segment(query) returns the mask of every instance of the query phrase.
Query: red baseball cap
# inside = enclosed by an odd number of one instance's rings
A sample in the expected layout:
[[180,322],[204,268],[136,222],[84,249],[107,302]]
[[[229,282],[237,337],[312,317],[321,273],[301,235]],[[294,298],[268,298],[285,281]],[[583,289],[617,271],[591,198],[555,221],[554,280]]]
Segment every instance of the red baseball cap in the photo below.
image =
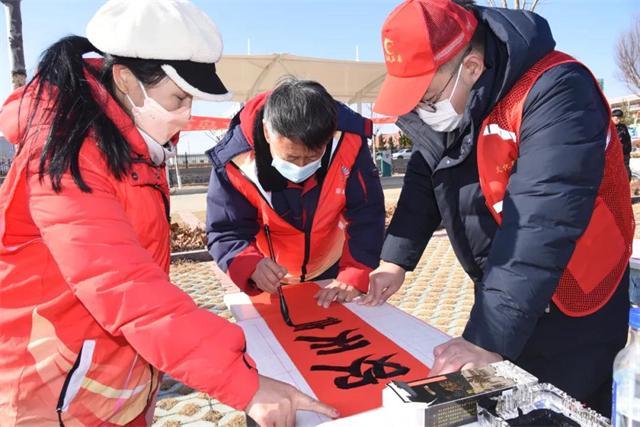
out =
[[395,8],[387,18],[382,28],[382,42],[387,73],[376,101],[373,110],[378,113],[391,116],[399,116],[407,113],[417,106],[430,84],[439,67],[453,58],[469,43],[477,26],[477,19],[473,13],[450,0],[407,0]]

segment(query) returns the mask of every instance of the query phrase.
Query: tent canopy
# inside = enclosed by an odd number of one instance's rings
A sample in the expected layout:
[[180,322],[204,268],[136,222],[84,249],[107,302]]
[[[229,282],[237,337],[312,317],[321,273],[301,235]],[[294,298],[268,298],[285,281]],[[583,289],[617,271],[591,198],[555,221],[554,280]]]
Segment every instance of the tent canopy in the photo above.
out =
[[272,89],[282,77],[289,75],[302,79],[316,80],[324,86],[334,98],[349,104],[374,102],[384,78],[386,72],[384,63],[336,60],[296,56],[287,54],[274,54],[270,55],[225,55],[217,66],[217,72],[229,90],[234,93],[233,101],[244,102],[262,92]]

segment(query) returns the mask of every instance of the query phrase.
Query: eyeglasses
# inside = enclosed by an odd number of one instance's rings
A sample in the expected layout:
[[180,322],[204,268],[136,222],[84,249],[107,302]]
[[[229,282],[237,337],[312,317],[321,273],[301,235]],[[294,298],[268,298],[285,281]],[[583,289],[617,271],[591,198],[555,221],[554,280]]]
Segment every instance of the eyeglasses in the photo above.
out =
[[436,103],[439,102],[442,95],[451,82],[458,72],[459,69],[465,58],[471,51],[471,45],[465,51],[462,56],[457,66],[451,74],[448,79],[446,83],[443,87],[437,94],[433,96],[428,100],[422,100],[420,104],[421,108],[431,113],[437,112]]

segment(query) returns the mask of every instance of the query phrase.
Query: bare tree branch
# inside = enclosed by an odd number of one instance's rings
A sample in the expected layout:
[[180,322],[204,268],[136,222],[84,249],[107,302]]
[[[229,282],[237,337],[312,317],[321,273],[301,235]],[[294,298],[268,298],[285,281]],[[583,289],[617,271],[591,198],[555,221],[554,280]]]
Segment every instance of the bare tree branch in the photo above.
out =
[[501,0],[499,7],[496,0],[486,0],[486,4],[490,7],[498,7],[518,9],[525,10],[535,11],[536,8],[540,1],[541,0],[514,0],[511,7],[508,0]]
[[534,12],[539,2],[539,0],[534,0],[532,5],[530,9],[530,11]]
[[622,33],[617,43],[617,48],[615,57],[619,72],[619,77],[633,93],[640,95],[640,20],[636,20],[632,27],[627,31]]
[[22,22],[20,6],[20,0],[0,0],[0,3],[4,4],[5,10],[8,33],[8,43],[10,51],[9,62],[11,73],[12,86],[15,90],[26,83],[26,71],[24,55],[22,32]]

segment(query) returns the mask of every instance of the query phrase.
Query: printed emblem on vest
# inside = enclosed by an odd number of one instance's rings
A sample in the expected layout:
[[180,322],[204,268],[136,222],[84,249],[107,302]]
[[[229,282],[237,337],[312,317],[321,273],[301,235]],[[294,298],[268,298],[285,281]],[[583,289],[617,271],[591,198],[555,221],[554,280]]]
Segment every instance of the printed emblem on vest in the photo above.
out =
[[484,130],[483,134],[484,136],[493,135],[497,135],[504,140],[510,140],[516,143],[516,135],[514,132],[503,129],[497,124],[493,123],[487,125]]

